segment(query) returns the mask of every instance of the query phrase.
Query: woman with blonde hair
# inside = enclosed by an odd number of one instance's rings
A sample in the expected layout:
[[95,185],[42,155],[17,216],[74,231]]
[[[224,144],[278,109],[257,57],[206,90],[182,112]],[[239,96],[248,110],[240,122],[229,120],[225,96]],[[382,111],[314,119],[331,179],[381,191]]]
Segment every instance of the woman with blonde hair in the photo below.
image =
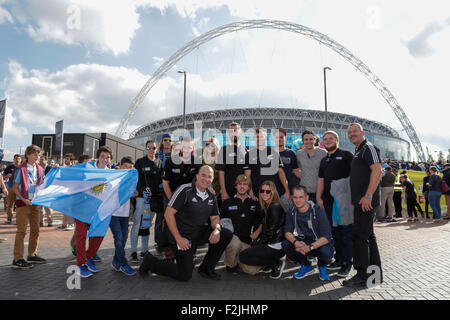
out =
[[281,243],[284,237],[283,231],[285,220],[285,212],[281,204],[280,198],[275,185],[272,181],[266,181],[260,186],[259,195],[259,201],[261,209],[262,229],[260,236],[253,242],[251,247],[241,252],[239,258],[240,262],[244,264],[263,267],[264,272],[270,272],[271,279],[280,279],[285,266],[285,260],[280,259],[285,255]]

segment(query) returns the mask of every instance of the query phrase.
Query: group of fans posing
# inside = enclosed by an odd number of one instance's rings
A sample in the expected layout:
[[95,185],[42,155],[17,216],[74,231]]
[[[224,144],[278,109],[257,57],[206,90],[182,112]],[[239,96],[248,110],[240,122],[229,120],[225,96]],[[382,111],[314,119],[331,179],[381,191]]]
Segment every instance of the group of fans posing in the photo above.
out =
[[[333,131],[324,132],[323,139],[325,150],[318,147],[318,137],[311,131],[302,132],[304,148],[295,153],[286,147],[286,129],[276,129],[274,135],[275,147],[267,146],[267,132],[262,127],[255,130],[255,147],[247,148],[240,144],[241,127],[233,122],[228,129],[229,143],[221,149],[218,140],[210,137],[202,151],[194,150],[192,139],[186,138],[175,144],[169,134],[164,134],[159,148],[152,140],[145,142],[147,155],[135,162],[129,157],[122,158],[120,169],[136,169],[139,174],[137,189],[134,197],[113,214],[110,225],[116,249],[112,264],[113,269],[132,276],[137,272],[127,262],[140,263],[139,274],[144,277],[151,273],[185,281],[190,280],[195,264],[197,247],[209,244],[206,254],[197,271],[204,278],[219,280],[221,276],[214,270],[224,252],[226,270],[232,274],[242,272],[253,275],[261,272],[270,273],[270,278],[277,279],[281,277],[287,260],[300,263],[300,269],[292,277],[301,279],[315,272],[311,262],[317,259],[320,280],[329,280],[332,270],[345,279],[353,266],[357,274],[342,283],[347,286],[367,286],[368,267],[376,264],[381,272],[381,263],[373,227],[375,209],[380,203],[379,186],[382,169],[379,150],[365,139],[363,128],[357,122],[348,126],[348,138],[356,146],[355,155],[339,148],[339,136]],[[13,266],[25,268],[35,263],[45,263],[45,259],[36,255],[38,234],[31,216],[37,215],[24,191],[32,188],[19,188],[25,183],[40,184],[43,171],[34,169],[39,158],[30,146],[25,153],[26,161],[21,166],[23,174],[27,173],[24,166],[28,166],[30,181],[15,177],[14,186],[19,201],[25,206],[34,241],[30,240],[28,262],[23,259],[23,222],[16,238]],[[90,238],[89,247],[86,252],[85,244],[88,225],[76,219],[75,235],[77,262],[82,277],[88,277],[99,270],[95,262],[99,260],[97,253],[103,237]],[[101,147],[97,153],[97,160],[91,162],[92,167],[104,169],[112,162],[112,151],[107,147]],[[158,251],[165,254],[158,257],[148,251],[149,231],[155,217],[155,241]],[[133,226],[130,235],[131,253],[128,260],[125,255],[125,246],[128,236],[128,224],[130,211],[133,218]],[[138,257],[137,243],[140,235],[142,242],[141,253]],[[134,210],[130,210],[130,202],[134,203]]]

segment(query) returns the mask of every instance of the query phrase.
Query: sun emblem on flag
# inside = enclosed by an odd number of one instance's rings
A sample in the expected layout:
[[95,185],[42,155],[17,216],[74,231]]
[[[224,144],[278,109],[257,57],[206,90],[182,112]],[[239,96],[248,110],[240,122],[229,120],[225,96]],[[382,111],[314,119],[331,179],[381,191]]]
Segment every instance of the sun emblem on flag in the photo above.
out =
[[91,188],[92,193],[96,194],[100,194],[101,193],[106,189],[107,183],[103,183],[98,185],[97,185]]

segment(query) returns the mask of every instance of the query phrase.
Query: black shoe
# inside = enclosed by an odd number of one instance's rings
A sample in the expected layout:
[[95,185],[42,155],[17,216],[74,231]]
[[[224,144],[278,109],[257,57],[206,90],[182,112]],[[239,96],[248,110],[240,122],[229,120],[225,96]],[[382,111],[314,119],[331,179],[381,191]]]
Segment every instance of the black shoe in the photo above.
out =
[[234,275],[238,274],[238,265],[234,266],[236,267],[232,267],[226,266],[226,268],[227,272]]
[[198,267],[198,272],[202,277],[213,280],[220,280],[221,278],[222,277],[213,270],[206,270],[199,268]]
[[97,253],[93,258],[92,256],[92,260],[96,262],[102,262],[102,260],[98,255]]
[[151,273],[151,267],[154,260],[155,259],[157,260],[151,253],[147,251],[144,256],[139,268],[139,273],[142,277],[146,278],[149,276],[148,274],[149,270]]
[[41,257],[40,257],[37,255],[33,256],[29,256],[28,255],[27,260],[29,263],[38,264],[45,264],[47,261]]
[[348,276],[351,270],[352,266],[351,264],[342,264],[342,266],[338,273],[337,272],[337,276],[345,278]]
[[8,219],[5,223],[5,224],[10,225],[11,225],[12,222],[11,219]]
[[272,271],[270,275],[270,278],[274,279],[278,279],[281,278],[283,271],[284,270],[286,261],[284,260],[280,260],[279,264],[274,268],[273,267]]
[[139,268],[139,272],[140,276],[144,278],[148,278],[148,272],[150,271],[148,267],[145,266],[145,262],[143,261],[140,266]]
[[141,252],[140,255],[141,259],[142,258],[150,251],[144,251],[146,252]]
[[13,268],[24,269],[30,269],[34,267],[33,264],[27,262],[23,259],[18,259],[20,260],[13,260],[13,264],[12,262]]
[[357,287],[361,288],[363,287],[367,287],[366,280],[360,278],[356,275],[354,276],[348,280],[344,280],[342,284],[343,286],[352,287]]
[[341,264],[339,262],[335,261],[333,263],[326,267],[328,271],[333,271],[340,270],[341,268]]
[[134,253],[131,253],[130,260],[130,262],[135,263],[139,263],[139,260],[136,252],[132,252]]

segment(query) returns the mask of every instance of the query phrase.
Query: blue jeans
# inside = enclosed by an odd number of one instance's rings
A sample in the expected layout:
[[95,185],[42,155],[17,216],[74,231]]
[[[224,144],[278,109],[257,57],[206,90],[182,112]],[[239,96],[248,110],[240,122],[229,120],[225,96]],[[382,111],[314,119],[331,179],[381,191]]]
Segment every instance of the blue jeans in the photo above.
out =
[[329,243],[307,253],[307,255],[302,255],[300,252],[296,251],[294,245],[290,242],[286,240],[283,240],[282,245],[283,250],[289,258],[298,262],[302,265],[310,266],[311,264],[307,259],[313,257],[318,257],[318,267],[326,267],[330,263],[332,259],[334,254],[334,250],[333,246]]
[[[137,247],[139,230],[142,216],[143,212],[143,208],[144,198],[142,197],[136,197],[136,207],[133,218],[133,225],[131,231],[130,237],[131,245],[131,252],[137,252]],[[148,249],[150,236],[149,235],[145,236],[141,236],[141,240],[142,244],[141,252],[146,252]],[[154,213],[152,212],[151,222],[153,219]]]
[[429,198],[430,205],[435,215],[434,219],[440,219],[441,217],[441,210],[440,199],[442,195],[442,193],[440,192],[431,190],[429,193],[428,200]]
[[128,262],[125,256],[125,247],[128,235],[129,217],[120,217],[112,216],[110,223],[110,228],[113,234],[114,240],[115,250],[115,254],[113,258],[113,263],[120,263],[121,266],[126,265]]

